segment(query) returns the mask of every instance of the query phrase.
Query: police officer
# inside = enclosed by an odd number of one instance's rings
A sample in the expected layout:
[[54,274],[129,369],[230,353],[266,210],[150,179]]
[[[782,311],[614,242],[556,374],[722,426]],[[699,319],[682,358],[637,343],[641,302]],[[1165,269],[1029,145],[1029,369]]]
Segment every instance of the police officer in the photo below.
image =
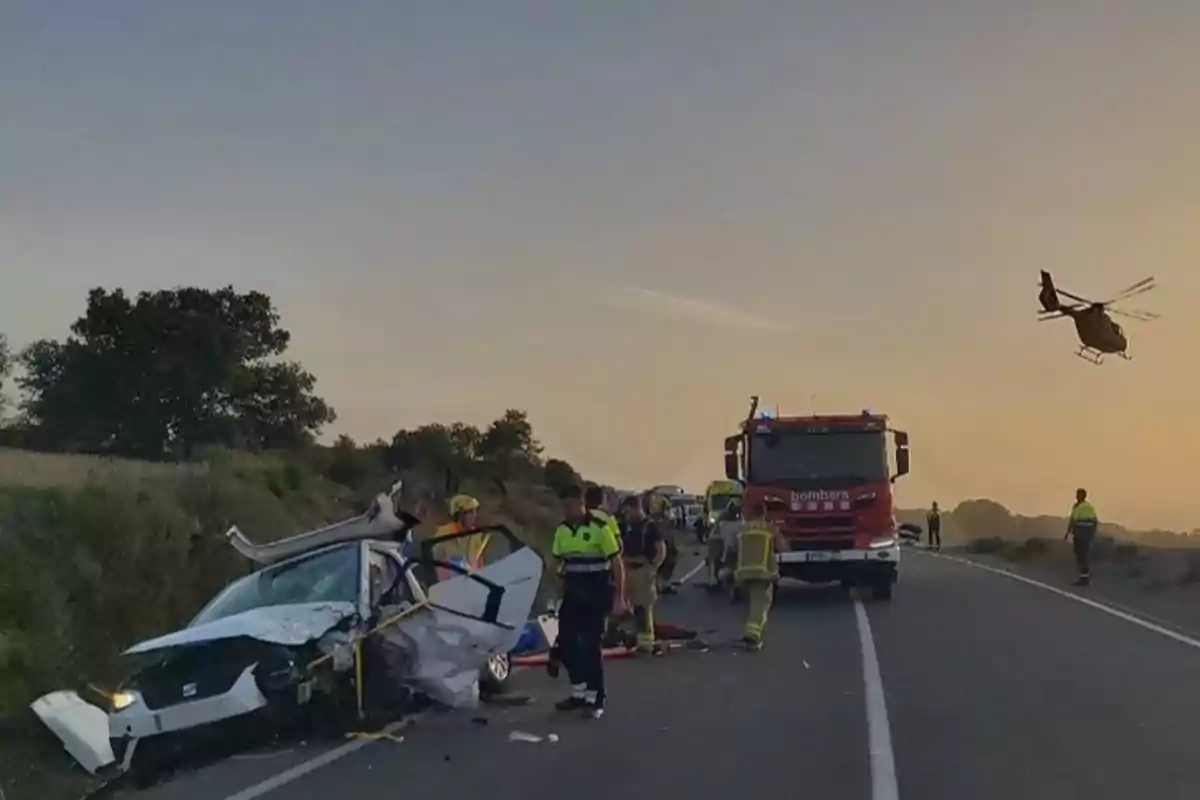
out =
[[940,510],[937,502],[934,501],[926,516],[929,548],[936,551],[940,551],[941,547],[940,530]]
[[745,503],[743,514],[745,521],[737,533],[737,556],[734,579],[737,584],[745,590],[749,603],[749,608],[742,641],[748,650],[757,651],[763,647],[763,633],[773,599],[774,587],[779,575],[776,553],[783,549],[784,545],[780,532],[765,519],[765,509],[761,500]]
[[647,516],[639,498],[632,496],[622,502],[623,520],[621,524],[622,553],[629,604],[632,608],[636,630],[636,647],[638,652],[660,654],[664,651],[655,644],[654,608],[657,598],[656,576],[658,568],[666,557],[666,547],[657,523]]
[[1087,491],[1080,487],[1076,492],[1076,500],[1070,512],[1065,538],[1071,537],[1073,541],[1073,548],[1079,575],[1074,585],[1083,586],[1090,584],[1090,550],[1098,528],[1098,518],[1094,507],[1087,499]]
[[620,616],[624,614],[625,579],[620,544],[609,524],[586,509],[582,488],[568,485],[560,493],[565,520],[555,529],[552,550],[563,577],[563,590],[559,613],[559,632],[555,646],[556,658],[566,669],[572,685],[572,695],[556,704],[558,710],[582,710],[594,720],[602,716],[606,699],[602,653],[602,641],[606,620],[610,612]]
[[588,482],[584,492],[585,506],[588,512],[608,525],[615,537],[620,537],[620,533],[618,520],[603,507],[604,501],[604,491],[598,484]]

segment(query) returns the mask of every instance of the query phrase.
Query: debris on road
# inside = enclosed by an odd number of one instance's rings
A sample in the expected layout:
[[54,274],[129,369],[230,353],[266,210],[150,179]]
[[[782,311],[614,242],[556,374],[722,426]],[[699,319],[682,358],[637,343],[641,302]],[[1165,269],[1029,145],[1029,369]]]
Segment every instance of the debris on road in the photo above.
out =
[[543,737],[538,736],[522,731],[513,731],[509,734],[508,741],[513,742],[540,743],[543,741]]

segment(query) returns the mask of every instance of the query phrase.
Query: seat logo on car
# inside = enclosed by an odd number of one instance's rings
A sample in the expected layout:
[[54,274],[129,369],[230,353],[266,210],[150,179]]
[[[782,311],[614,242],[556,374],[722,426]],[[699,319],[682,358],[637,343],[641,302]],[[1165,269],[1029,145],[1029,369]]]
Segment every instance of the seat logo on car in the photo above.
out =
[[193,697],[197,694],[198,688],[197,683],[187,683],[182,686],[182,698],[189,698]]

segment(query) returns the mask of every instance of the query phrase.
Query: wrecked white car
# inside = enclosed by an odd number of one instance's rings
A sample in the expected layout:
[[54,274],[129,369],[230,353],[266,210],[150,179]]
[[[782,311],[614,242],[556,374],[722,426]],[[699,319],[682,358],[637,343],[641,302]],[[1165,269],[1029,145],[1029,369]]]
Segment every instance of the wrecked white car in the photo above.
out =
[[[31,707],[85,769],[94,774],[150,771],[164,748],[174,749],[181,739],[220,729],[230,719],[243,731],[250,716],[277,728],[315,713],[329,713],[351,724],[357,720],[396,715],[416,694],[448,706],[470,705],[478,698],[479,682],[502,683],[509,675],[508,655],[524,630],[544,571],[541,558],[500,525],[434,538],[421,544],[419,556],[406,558],[402,551],[419,519],[394,509],[393,494],[379,496],[363,516],[265,545],[253,545],[234,527],[227,535],[233,547],[265,567],[228,585],[183,629],[130,647],[125,654],[135,663],[131,678],[110,696],[107,712],[83,701],[75,692],[56,692],[38,699]],[[509,554],[475,571],[433,559],[434,544],[483,531],[497,534],[509,544]],[[429,584],[420,579],[436,566],[452,571],[453,577]]]

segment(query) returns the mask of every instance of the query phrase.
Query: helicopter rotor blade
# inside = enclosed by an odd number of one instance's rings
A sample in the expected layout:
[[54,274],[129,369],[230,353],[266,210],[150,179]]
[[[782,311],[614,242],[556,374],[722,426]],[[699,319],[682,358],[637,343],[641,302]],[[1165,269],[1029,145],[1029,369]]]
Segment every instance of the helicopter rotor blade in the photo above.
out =
[[1085,305],[1092,305],[1093,301],[1087,299],[1063,290],[1055,288],[1055,291],[1060,295],[1069,299]]
[[1110,313],[1134,320],[1143,321],[1152,321],[1161,318],[1159,314],[1152,312],[1136,310],[1109,309]]
[[1114,295],[1114,299],[1120,299],[1144,292],[1154,288],[1155,278],[1153,276],[1142,279]]
[[1156,288],[1154,284],[1149,284],[1141,287],[1128,293],[1109,300],[1101,305],[1107,306],[1124,301],[1136,296],[1152,290],[1152,289]]

